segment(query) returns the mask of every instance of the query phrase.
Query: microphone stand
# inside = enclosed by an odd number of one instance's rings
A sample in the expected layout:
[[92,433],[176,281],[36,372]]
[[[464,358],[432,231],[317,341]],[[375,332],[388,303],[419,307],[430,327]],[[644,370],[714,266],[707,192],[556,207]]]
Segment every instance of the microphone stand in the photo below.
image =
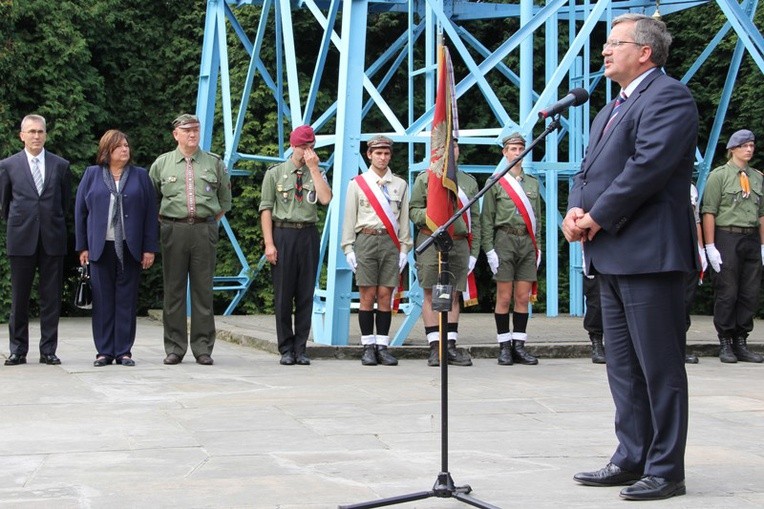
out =
[[[436,230],[415,251],[419,256],[434,243],[439,255],[439,266],[438,283],[433,289],[433,310],[439,311],[439,347],[441,382],[441,469],[431,490],[411,493],[378,500],[346,505],[339,505],[337,509],[364,509],[399,504],[433,497],[444,498],[454,498],[472,506],[484,509],[501,509],[501,508],[479,500],[469,494],[473,489],[468,485],[456,486],[448,469],[448,373],[447,350],[447,322],[453,296],[449,282],[448,263],[449,253],[453,246],[453,241],[448,232],[448,228],[506,174],[513,166],[519,162],[545,137],[560,127],[560,115],[556,115],[541,135],[535,139],[502,171],[491,176],[482,189],[448,220]],[[437,298],[445,292],[449,292],[447,304],[436,304]]]

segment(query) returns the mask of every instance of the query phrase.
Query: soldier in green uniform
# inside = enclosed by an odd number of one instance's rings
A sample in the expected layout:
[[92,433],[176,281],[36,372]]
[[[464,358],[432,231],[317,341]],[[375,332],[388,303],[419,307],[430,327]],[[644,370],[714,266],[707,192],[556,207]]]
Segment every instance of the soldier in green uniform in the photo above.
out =
[[748,130],[739,130],[732,135],[727,145],[728,161],[725,165],[714,169],[708,177],[701,210],[706,254],[709,263],[716,273],[714,279],[714,323],[720,342],[720,361],[726,363],[734,363],[738,361],[760,363],[764,361],[764,357],[747,349],[747,338],[753,327],[753,318],[757,309],[764,258],[764,200],[762,196],[762,174],[748,165],[754,154],[754,134]]
[[[278,346],[281,356],[280,365],[310,365],[310,360],[306,353],[306,345],[310,331],[314,288],[318,265],[320,238],[316,224],[318,220],[316,204],[328,205],[332,196],[331,190],[319,166],[319,157],[313,149],[315,142],[315,133],[309,125],[296,127],[289,136],[292,154],[288,160],[267,170],[263,181],[259,206],[266,258],[271,264]],[[294,327],[291,321],[294,309]]]
[[216,247],[218,240],[218,222],[231,207],[231,190],[229,173],[220,157],[200,149],[200,124],[196,115],[182,114],[173,121],[173,135],[177,143],[177,149],[160,155],[152,165],[149,172],[159,199],[160,238],[163,261],[164,302],[163,307],[164,341],[166,356],[164,364],[174,365],[181,362],[188,349],[186,301],[187,289],[190,281],[191,315],[190,346],[197,363],[205,365],[213,365],[212,352],[216,335],[213,307],[213,279],[216,262]]
[[[467,291],[467,279],[474,269],[480,249],[480,210],[477,202],[469,211],[469,227],[462,216],[454,223],[453,246],[449,254],[449,272],[453,274],[455,289],[462,293]],[[438,315],[432,308],[432,287],[438,282],[438,254],[436,248],[432,247],[417,256],[416,262],[417,276],[424,293],[422,316],[426,338],[430,347],[428,366],[439,366],[439,338]],[[426,219],[428,180],[428,171],[422,171],[415,180],[409,206],[409,216],[418,230],[417,247],[433,233],[427,226]],[[471,366],[472,362],[469,354],[457,348],[460,305],[458,296],[453,299],[447,322],[447,360],[450,365]],[[472,199],[479,190],[476,180],[469,174],[457,169],[457,183],[466,200]],[[456,161],[459,155],[458,145],[455,140],[454,145]],[[471,298],[476,299],[476,294]]]
[[[408,253],[412,246],[408,210],[408,185],[405,180],[393,174],[388,165],[392,155],[393,140],[379,134],[367,141],[367,156],[370,162],[370,169],[349,182],[347,192],[342,232],[341,246],[358,285],[360,297],[358,316],[363,348],[362,365],[371,366],[379,364],[390,366],[398,365],[398,361],[389,350],[389,331],[391,323],[393,293],[400,282],[400,274],[407,263]],[[388,221],[390,230],[382,218]]]
[[[484,195],[481,216],[481,232],[482,246],[497,284],[495,312],[495,319],[497,330],[497,340],[500,346],[498,361],[499,365],[511,365],[515,363],[534,365],[538,363],[538,359],[526,351],[524,346],[527,339],[526,329],[529,315],[529,302],[537,275],[539,259],[531,235],[538,239],[540,235],[539,213],[541,206],[538,179],[523,172],[521,160],[503,177],[506,181],[497,183]],[[525,141],[520,133],[513,133],[502,140],[504,156],[509,163],[525,149]],[[518,184],[517,203],[507,191],[514,188],[510,179]],[[514,327],[510,333],[509,314],[509,304],[514,297],[512,321]],[[525,220],[533,221],[537,231],[529,231]]]

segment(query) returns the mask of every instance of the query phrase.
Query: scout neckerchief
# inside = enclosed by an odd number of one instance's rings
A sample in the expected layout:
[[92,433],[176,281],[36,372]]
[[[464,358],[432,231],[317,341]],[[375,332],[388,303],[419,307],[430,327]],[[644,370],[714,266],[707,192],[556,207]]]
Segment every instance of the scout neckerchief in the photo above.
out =
[[[478,296],[475,278],[474,271],[467,274],[467,284],[466,291],[462,293],[465,308],[478,304]],[[462,214],[462,218],[464,221],[467,228],[467,235],[468,245],[471,251],[473,238],[470,211],[469,209]],[[461,209],[469,200],[466,194],[461,187],[458,187],[457,206]]]
[[[526,195],[522,187],[515,177],[509,173],[499,180],[502,187],[512,200],[523,219],[532,242],[536,256],[537,269],[540,261],[540,252],[537,246],[536,235],[536,219],[531,204]],[[532,283],[531,302],[536,302],[537,298],[537,280]]]
[[[370,186],[362,174],[353,179],[363,192],[395,245],[400,253],[401,245],[398,236],[398,224],[388,200],[383,193],[379,185]],[[393,312],[397,312],[400,304],[400,299],[403,291],[402,278],[402,274],[399,274],[399,281],[398,288],[393,292],[392,303],[392,308]],[[368,173],[374,173],[371,169]],[[376,176],[375,172],[372,176]]]

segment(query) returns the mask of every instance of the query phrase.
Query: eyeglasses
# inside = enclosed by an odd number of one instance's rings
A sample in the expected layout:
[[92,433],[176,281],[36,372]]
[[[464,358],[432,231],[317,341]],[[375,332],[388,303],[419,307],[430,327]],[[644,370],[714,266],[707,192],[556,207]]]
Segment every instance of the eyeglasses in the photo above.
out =
[[609,48],[616,48],[621,46],[625,44],[633,44],[641,46],[643,46],[643,44],[632,41],[610,40],[612,41],[608,41],[603,44],[603,50],[605,50]]
[[32,135],[42,135],[46,133],[46,131],[44,130],[30,130],[32,129],[24,131],[23,130],[24,133]]

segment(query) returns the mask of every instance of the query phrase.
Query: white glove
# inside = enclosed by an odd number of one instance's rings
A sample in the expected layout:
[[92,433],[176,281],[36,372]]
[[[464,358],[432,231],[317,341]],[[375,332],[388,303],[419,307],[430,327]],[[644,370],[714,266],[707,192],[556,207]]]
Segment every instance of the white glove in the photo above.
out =
[[352,251],[346,254],[346,260],[353,273],[355,273],[357,268],[357,262],[355,253]]
[[717,273],[720,272],[723,261],[719,252],[716,248],[714,243],[710,243],[705,245],[706,254],[710,265]]
[[[471,255],[469,256],[468,267],[468,275],[472,273],[475,267],[477,260],[477,258]],[[762,251],[763,261],[764,259],[764,246],[762,246]]]
[[399,273],[402,273],[408,261],[408,257],[407,253],[405,253],[401,252],[400,254],[399,252]]
[[497,274],[499,266],[499,259],[497,254],[494,249],[492,249],[486,253],[487,260],[489,265],[490,269],[494,275]]
[[[705,250],[699,243],[698,247],[699,257],[701,264],[701,268],[702,272],[707,272],[708,262],[705,254]],[[762,259],[764,264],[764,246],[762,246]]]
[[542,256],[542,251],[539,249],[538,251],[537,249],[536,266],[537,270],[539,268]]
[[764,265],[764,245],[761,245],[761,253],[762,261],[762,265]]

